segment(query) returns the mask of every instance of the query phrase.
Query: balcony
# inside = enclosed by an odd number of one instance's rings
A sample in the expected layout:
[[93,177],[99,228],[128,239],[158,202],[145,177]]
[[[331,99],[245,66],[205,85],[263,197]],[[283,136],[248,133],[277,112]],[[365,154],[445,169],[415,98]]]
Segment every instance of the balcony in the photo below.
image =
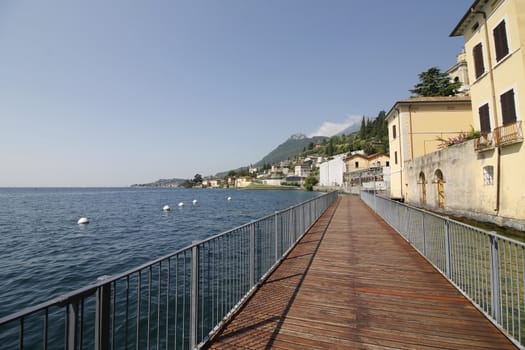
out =
[[481,152],[493,149],[494,145],[492,133],[484,132],[482,132],[479,138],[475,139],[474,142],[474,147],[477,152]]
[[523,142],[523,134],[521,126],[522,121],[517,121],[514,123],[510,124],[499,127],[494,130],[494,136],[495,146],[504,146],[516,143]]

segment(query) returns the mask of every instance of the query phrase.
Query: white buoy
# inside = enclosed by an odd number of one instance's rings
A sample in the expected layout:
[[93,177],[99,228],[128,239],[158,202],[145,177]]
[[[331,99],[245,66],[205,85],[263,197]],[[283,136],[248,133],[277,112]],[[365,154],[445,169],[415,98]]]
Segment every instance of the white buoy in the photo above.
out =
[[166,204],[163,208],[163,211],[170,211],[170,207],[167,205]]
[[227,200],[230,201],[231,201],[232,198],[231,197],[227,197]]
[[194,206],[196,204],[197,204],[198,201],[195,199],[194,198],[192,202]]
[[88,224],[89,223],[89,219],[85,217],[80,218],[77,222],[77,224],[82,225]]
[[183,202],[179,202],[178,205],[179,207],[183,207],[184,205],[184,203]]

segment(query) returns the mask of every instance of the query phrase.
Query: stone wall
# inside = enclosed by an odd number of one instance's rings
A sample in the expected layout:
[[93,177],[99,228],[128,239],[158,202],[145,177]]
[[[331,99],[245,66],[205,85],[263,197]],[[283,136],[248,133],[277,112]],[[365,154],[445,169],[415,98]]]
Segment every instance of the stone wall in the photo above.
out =
[[[494,170],[497,166],[497,149],[484,152],[475,152],[474,147],[474,140],[448,147],[442,150],[419,157],[405,163],[406,174],[405,183],[407,197],[404,201],[416,206],[454,215],[469,217],[481,221],[485,221],[512,227],[525,231],[525,217],[506,217],[496,210],[497,186],[498,181],[497,174]],[[443,208],[439,206],[438,179],[442,173],[443,185]]]

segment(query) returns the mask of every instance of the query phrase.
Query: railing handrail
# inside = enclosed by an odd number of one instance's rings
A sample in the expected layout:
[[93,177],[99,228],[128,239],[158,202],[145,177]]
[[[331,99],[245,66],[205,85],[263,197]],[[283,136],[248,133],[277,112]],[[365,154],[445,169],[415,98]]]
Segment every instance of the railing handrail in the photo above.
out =
[[[487,235],[495,237],[499,239],[505,240],[511,243],[519,245],[525,247],[525,242],[520,241],[501,235],[494,231],[490,231],[485,229],[473,226],[451,218],[447,216],[443,215],[421,208],[409,205],[403,202],[395,201],[383,196],[377,195],[377,197],[382,199],[387,200],[415,211],[421,212],[450,222],[464,227],[473,228],[478,231]],[[373,192],[373,190],[369,191],[363,190],[361,192]],[[398,230],[394,228],[396,231]]]
[[268,219],[281,213],[287,212],[302,206],[304,207],[309,203],[331,195],[336,196],[335,192],[326,193],[273,213],[239,226],[211,236],[203,240],[194,242],[187,246],[176,251],[147,262],[139,266],[118,274],[110,276],[104,276],[95,282],[84,287],[63,294],[33,306],[28,307],[1,318],[0,319],[0,326],[45,310],[55,306],[62,306],[70,304],[92,295],[102,288],[122,279],[154,266],[164,261],[178,256],[187,252],[191,252],[194,247],[199,247],[204,244],[225,236],[233,232],[238,231]]

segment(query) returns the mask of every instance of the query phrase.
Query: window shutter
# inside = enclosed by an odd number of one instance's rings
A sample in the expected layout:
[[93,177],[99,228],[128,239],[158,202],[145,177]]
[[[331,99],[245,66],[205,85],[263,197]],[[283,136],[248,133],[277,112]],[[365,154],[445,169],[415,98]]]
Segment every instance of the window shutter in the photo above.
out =
[[484,65],[483,59],[482,44],[480,43],[473,48],[473,53],[475,69],[475,77],[478,78],[483,74],[485,70]]
[[507,55],[509,51],[507,38],[506,31],[505,21],[502,21],[493,31],[495,45],[496,55],[496,60],[499,61]]
[[479,112],[480,128],[482,133],[486,132],[487,133],[491,132],[490,119],[489,106],[490,105],[486,104],[479,108]]
[[501,104],[502,112],[503,125],[507,125],[510,124],[515,123],[517,118],[516,115],[514,96],[514,91],[511,89],[505,93],[500,96],[500,100]]

